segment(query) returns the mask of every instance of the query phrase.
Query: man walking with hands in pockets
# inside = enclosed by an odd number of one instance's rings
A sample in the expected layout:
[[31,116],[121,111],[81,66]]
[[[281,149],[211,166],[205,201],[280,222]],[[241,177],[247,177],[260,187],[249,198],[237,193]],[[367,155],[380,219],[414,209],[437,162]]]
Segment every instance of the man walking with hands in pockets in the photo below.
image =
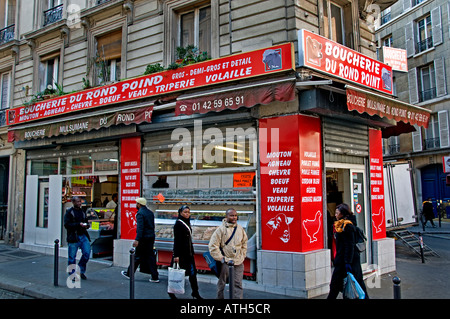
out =
[[217,261],[222,263],[221,271],[217,286],[217,299],[224,299],[224,290],[229,273],[229,270],[227,264],[234,263],[234,279],[232,283],[230,281],[230,289],[233,289],[234,294],[233,295],[235,299],[243,299],[243,291],[242,284],[244,269],[244,265],[243,263],[246,256],[248,238],[246,233],[242,226],[237,223],[238,216],[236,211],[233,207],[226,211],[226,216],[223,220],[221,226],[217,228],[211,237],[209,244],[209,250],[212,257]]

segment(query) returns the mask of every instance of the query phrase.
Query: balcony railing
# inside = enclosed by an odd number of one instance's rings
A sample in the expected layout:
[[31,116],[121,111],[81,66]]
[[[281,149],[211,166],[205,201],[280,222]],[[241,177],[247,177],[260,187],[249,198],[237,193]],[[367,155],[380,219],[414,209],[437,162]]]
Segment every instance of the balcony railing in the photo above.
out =
[[440,138],[438,137],[434,138],[425,139],[425,149],[435,149],[440,147]]
[[110,1],[112,0],[97,0],[97,5],[99,5]]
[[3,44],[8,42],[14,39],[15,25],[10,25],[0,30],[0,44]]
[[433,40],[432,36],[431,36],[426,39],[419,42],[417,42],[416,53],[419,53],[429,49],[433,47]]
[[436,88],[434,87],[420,92],[419,93],[419,102],[422,102],[436,98]]
[[394,145],[389,145],[389,152],[390,156],[392,154],[396,154],[400,152],[400,145],[398,144],[392,144]]
[[44,11],[44,24],[42,25],[46,26],[53,23],[58,21],[62,19],[63,8],[63,4],[60,5],[55,7],[54,7],[48,10]]

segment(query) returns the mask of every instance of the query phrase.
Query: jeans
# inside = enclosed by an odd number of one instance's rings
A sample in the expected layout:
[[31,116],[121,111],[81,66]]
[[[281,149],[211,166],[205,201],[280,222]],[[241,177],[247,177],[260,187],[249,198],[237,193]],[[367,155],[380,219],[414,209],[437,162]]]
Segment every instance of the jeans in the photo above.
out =
[[74,243],[68,243],[68,264],[69,266],[76,263],[76,256],[78,249],[79,248],[80,248],[82,252],[82,256],[80,260],[79,261],[78,265],[80,269],[80,273],[84,274],[86,271],[86,266],[90,256],[90,252],[91,248],[90,243],[86,235],[80,235],[82,236],[78,236],[78,242]]

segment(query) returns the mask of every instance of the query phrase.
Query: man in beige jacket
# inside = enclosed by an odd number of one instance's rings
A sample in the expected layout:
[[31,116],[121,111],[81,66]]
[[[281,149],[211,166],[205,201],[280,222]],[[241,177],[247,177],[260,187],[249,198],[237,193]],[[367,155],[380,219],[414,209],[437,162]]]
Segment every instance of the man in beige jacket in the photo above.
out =
[[223,221],[221,226],[217,228],[211,237],[209,244],[209,250],[212,257],[217,261],[222,263],[221,271],[217,286],[217,299],[224,299],[224,290],[229,272],[228,266],[227,264],[232,261],[234,265],[234,283],[229,287],[233,287],[233,295],[235,299],[243,299],[243,291],[242,284],[244,268],[244,264],[243,263],[246,256],[248,238],[246,233],[242,226],[237,223],[237,213],[235,209],[231,208],[226,211],[226,217]]

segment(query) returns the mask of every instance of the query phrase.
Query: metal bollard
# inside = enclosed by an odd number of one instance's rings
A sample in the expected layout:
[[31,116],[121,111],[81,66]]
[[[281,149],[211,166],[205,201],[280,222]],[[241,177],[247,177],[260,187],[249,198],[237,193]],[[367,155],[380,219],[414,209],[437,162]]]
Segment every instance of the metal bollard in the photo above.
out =
[[57,239],[53,242],[55,243],[54,250],[54,286],[58,286],[58,279],[59,261],[59,240]]
[[136,299],[134,298],[135,282],[135,274],[134,270],[135,258],[135,248],[131,248],[130,251],[130,265],[129,270],[130,268],[129,274],[128,274],[130,278],[130,299]]
[[231,260],[228,262],[229,270],[229,299],[234,299],[234,264],[233,260]]
[[424,252],[424,247],[422,234],[420,232],[418,233],[419,237],[420,247],[420,251],[422,263],[425,263]]
[[392,279],[394,284],[393,287],[394,300],[395,299],[401,299],[401,289],[400,285],[401,281],[399,277],[396,276]]

